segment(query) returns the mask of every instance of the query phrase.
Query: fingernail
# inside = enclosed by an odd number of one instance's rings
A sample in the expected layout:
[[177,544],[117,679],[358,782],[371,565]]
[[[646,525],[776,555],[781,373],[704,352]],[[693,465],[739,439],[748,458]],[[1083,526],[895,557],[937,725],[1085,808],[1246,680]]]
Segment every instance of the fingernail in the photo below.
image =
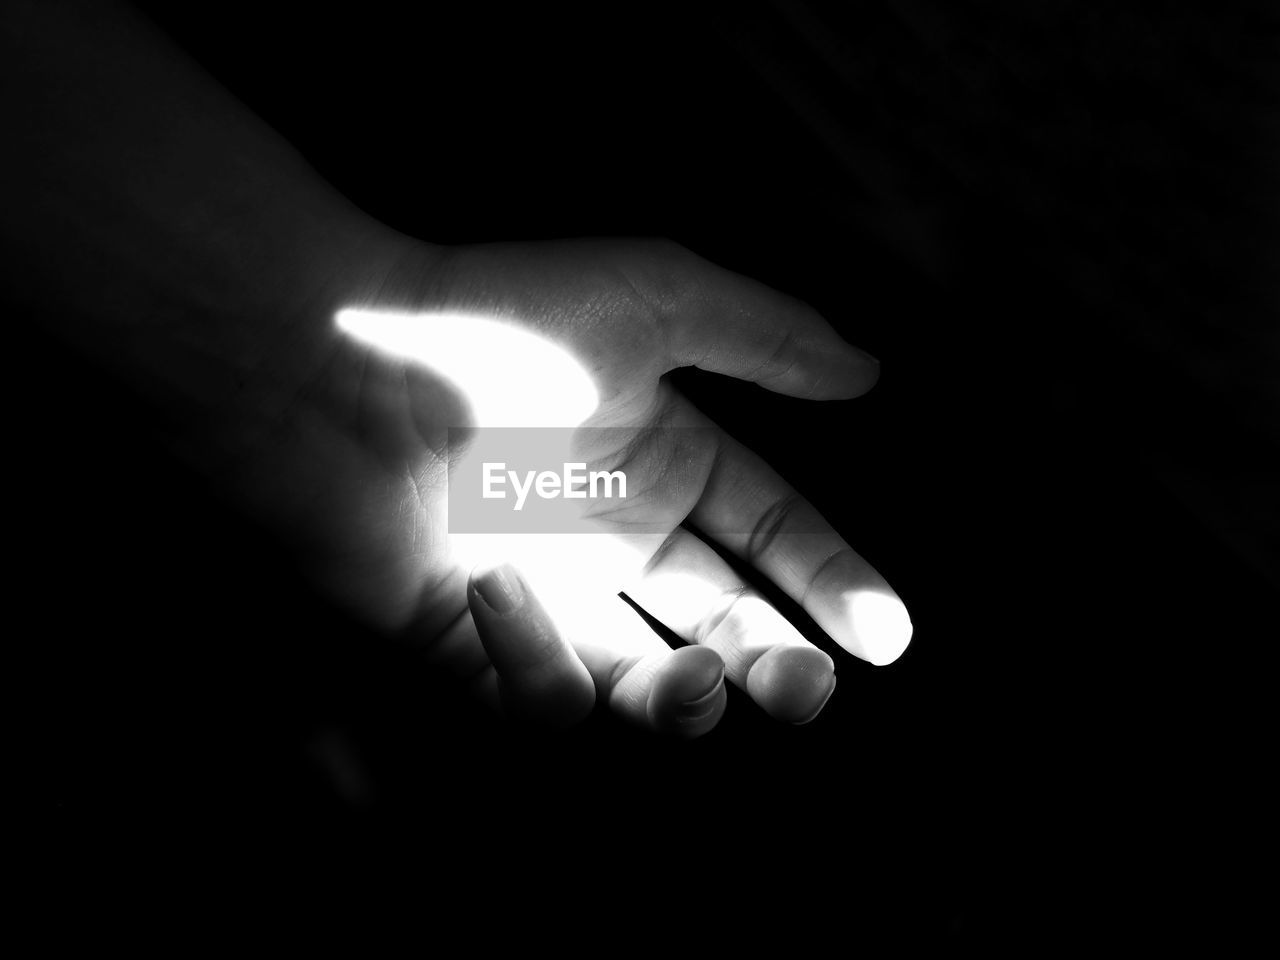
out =
[[682,702],[677,709],[676,716],[678,721],[687,723],[704,719],[708,716],[717,708],[719,699],[724,690],[721,676],[720,680],[704,695],[693,700]]
[[504,564],[474,576],[473,583],[475,590],[486,605],[497,614],[506,615],[517,610],[522,606],[526,594],[523,582],[518,573],[510,565]]
[[648,713],[655,730],[681,737],[697,737],[714,727],[728,700],[724,682],[724,662],[711,648],[695,645],[678,648],[659,670],[649,694]]
[[863,359],[868,360],[877,365],[880,365],[880,360],[875,356],[863,348],[849,343],[846,340],[846,344],[853,353]]

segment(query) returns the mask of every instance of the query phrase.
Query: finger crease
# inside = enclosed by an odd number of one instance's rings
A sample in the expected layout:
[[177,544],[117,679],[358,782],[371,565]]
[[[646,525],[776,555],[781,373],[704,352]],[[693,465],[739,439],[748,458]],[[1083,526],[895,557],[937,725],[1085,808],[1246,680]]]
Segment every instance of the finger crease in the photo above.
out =
[[748,586],[744,584],[720,594],[719,601],[713,611],[701,621],[695,631],[695,643],[702,644],[708,639],[730,614],[738,601],[752,592]]
[[793,491],[774,502],[772,506],[763,513],[755,525],[747,543],[746,559],[753,564],[767,551],[797,504],[801,501],[800,495]]
[[[742,379],[757,382],[761,379],[775,379],[786,374],[795,366],[799,359],[799,350],[795,348],[793,331],[788,330],[770,356]],[[783,370],[763,378],[760,377],[761,372],[779,363],[787,350],[792,350],[792,357]]]
[[821,562],[810,577],[803,594],[800,599],[800,605],[804,608],[809,594],[818,580],[828,567],[840,556],[847,553],[853,553],[852,548],[845,546],[836,550]]

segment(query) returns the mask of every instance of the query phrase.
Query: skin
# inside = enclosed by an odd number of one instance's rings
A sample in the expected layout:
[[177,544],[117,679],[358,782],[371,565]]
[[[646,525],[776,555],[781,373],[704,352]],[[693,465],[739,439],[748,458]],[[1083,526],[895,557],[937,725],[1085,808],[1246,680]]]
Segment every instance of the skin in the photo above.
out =
[[[326,184],[280,139],[127,7],[13,3],[3,15],[4,104],[15,146],[4,154],[9,209],[1,227],[5,300],[150,399],[166,443],[291,546],[300,566],[343,607],[520,717],[557,724],[576,721],[599,699],[641,725],[686,736],[707,732],[723,711],[725,679],[742,687],[771,715],[790,723],[812,720],[834,688],[834,663],[748,589],[708,545],[680,525],[687,519],[775,581],[845,648],[877,663],[896,657],[906,639],[876,648],[843,599],[855,587],[894,596],[886,583],[773,470],[707,420],[661,378],[669,370],[689,364],[812,400],[850,399],[873,387],[880,365],[844,341],[808,306],[663,241],[599,240],[444,248],[396,233],[358,210]],[[672,651],[619,599],[600,609],[599,635],[629,637],[629,653],[558,634],[532,596],[515,612],[496,617],[447,545],[442,502],[449,427],[470,421],[465,397],[426,366],[372,350],[336,328],[335,312],[354,303],[405,312],[461,311],[503,317],[566,349],[591,373],[602,401],[589,426],[688,426],[709,440],[683,450],[596,448],[592,464],[626,463],[648,493],[636,506],[656,531],[628,595],[695,647]],[[692,601],[663,585],[690,576],[706,587]]]

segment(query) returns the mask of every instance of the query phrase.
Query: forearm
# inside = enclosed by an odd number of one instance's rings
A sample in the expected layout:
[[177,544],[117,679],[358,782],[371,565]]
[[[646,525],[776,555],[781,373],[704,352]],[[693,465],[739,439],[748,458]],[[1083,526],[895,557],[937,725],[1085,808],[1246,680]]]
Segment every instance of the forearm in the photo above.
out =
[[0,222],[3,297],[22,317],[48,325],[62,340],[121,370],[147,390],[203,406],[214,403],[227,386],[256,367],[264,351],[290,336],[290,325],[312,322],[370,279],[391,240],[389,233],[368,219],[321,179],[294,150],[136,12],[118,3],[46,3],[6,3],[0,34],[5,126],[3,218]]

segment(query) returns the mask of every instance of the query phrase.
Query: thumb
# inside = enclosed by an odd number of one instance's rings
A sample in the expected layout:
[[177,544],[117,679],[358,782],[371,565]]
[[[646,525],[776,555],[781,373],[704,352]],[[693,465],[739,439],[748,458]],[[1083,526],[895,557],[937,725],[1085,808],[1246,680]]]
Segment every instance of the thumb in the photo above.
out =
[[640,255],[641,264],[627,271],[640,294],[655,309],[665,329],[671,366],[691,366],[753,382],[778,393],[816,400],[852,398],[868,392],[878,380],[880,366],[875,357],[845,341],[816,310],[801,301],[751,279],[719,267],[674,244],[663,243]]

